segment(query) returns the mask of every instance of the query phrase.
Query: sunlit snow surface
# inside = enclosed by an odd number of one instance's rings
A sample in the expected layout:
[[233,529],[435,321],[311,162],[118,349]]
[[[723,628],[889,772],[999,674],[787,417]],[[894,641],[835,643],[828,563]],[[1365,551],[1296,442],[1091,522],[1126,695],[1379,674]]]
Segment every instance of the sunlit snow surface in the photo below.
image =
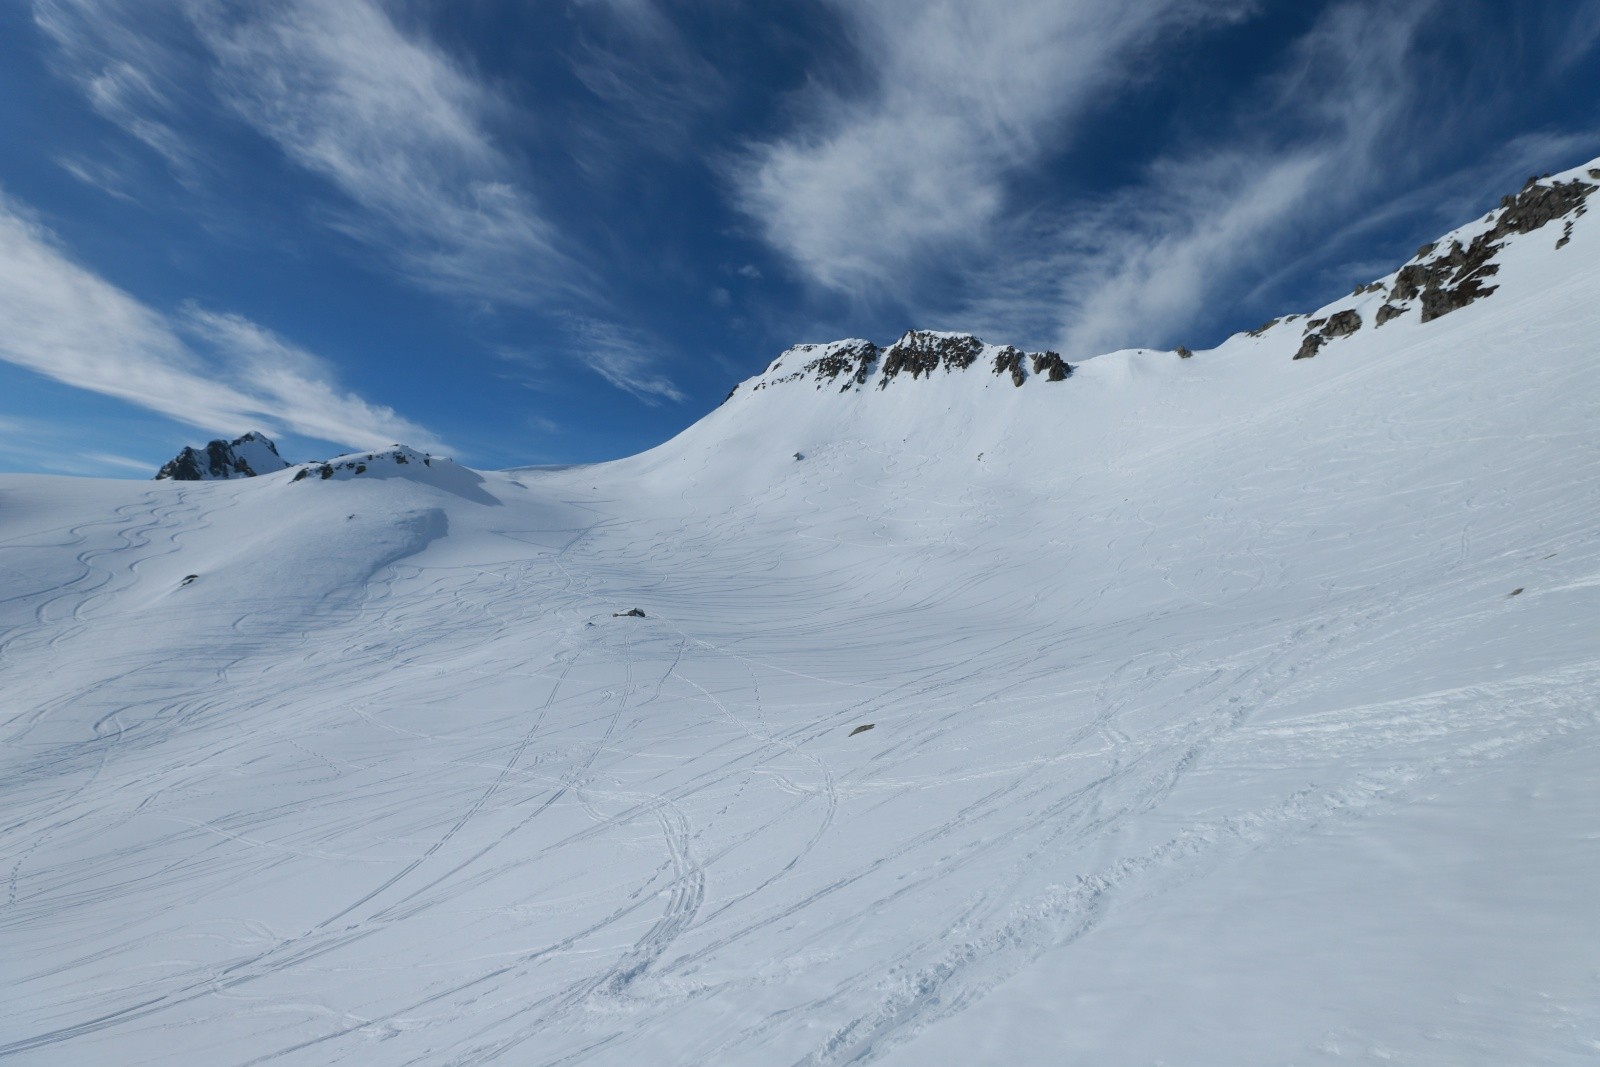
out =
[[981,369],[843,394],[802,381],[742,395],[660,450],[607,466],[481,474],[442,463],[376,466],[363,476],[186,484],[1,477],[0,1059],[46,1064],[765,1064],[774,1063],[1583,1064],[1600,1055],[1600,232],[1588,216],[1559,253],[1550,228],[1505,252],[1498,295],[1432,323],[1371,326],[1295,363],[1296,324],[1195,356],[1129,352],[1085,362],[1067,382],[1012,384]]

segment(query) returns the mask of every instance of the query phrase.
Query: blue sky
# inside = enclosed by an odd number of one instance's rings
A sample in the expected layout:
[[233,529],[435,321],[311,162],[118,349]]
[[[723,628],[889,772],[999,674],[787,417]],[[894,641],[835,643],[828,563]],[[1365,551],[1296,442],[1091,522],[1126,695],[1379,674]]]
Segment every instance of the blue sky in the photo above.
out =
[[908,327],[974,330],[989,339],[1083,355],[1134,345],[1208,345],[1270,316],[1318,304],[1394,267],[1422,241],[1481,212],[1527,177],[1600,156],[1600,0],[1343,0],[1329,3],[1232,0],[876,0],[743,4],[725,0],[15,0],[0,16],[0,469],[143,477],[183,445],[260,428],[294,461],[403,440],[484,467],[607,459],[653,446],[693,422],[790,343],[856,336],[888,341]]

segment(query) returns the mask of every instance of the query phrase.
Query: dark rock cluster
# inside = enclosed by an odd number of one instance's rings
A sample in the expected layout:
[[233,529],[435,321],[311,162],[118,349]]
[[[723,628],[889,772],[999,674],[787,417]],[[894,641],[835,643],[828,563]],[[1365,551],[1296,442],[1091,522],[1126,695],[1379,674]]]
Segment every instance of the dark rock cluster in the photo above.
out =
[[[1466,244],[1457,239],[1441,250],[1439,242],[1426,243],[1398,273],[1374,319],[1377,327],[1404,315],[1413,306],[1420,306],[1420,322],[1428,323],[1494,293],[1498,287],[1485,282],[1497,274],[1500,266],[1493,261],[1510,236],[1530,233],[1558,219],[1567,219],[1557,249],[1571,242],[1572,220],[1585,214],[1587,198],[1600,187],[1580,180],[1546,182],[1531,177],[1517,194],[1503,198],[1499,209],[1488,218],[1493,224]],[[1308,321],[1303,342],[1294,359],[1313,358],[1327,341],[1354,334],[1363,324],[1355,309],[1347,309],[1324,319]],[[1381,283],[1356,288],[1356,296],[1384,290]],[[1600,171],[1590,170],[1590,176],[1600,181]]]
[[922,331],[909,331],[883,352],[883,375],[878,387],[883,388],[902,372],[909,372],[913,379],[931,374],[942,366],[947,372],[967,368],[976,360],[983,347],[981,340],[969,335],[948,335]]
[[1311,333],[1304,337],[1300,348],[1292,359],[1297,360],[1314,357],[1318,353],[1326,340],[1321,333]]
[[880,355],[878,346],[868,341],[854,341],[834,346],[826,354],[806,363],[802,369],[803,373],[813,377],[820,383],[824,379],[831,382],[843,376],[845,380],[842,391],[865,383]]
[[996,356],[993,370],[996,375],[1009,373],[1014,386],[1018,387],[1022,386],[1026,379],[1026,374],[1023,368],[1023,362],[1025,355],[1022,351],[1011,346],[1006,346]]
[[[815,382],[818,389],[838,382],[841,393],[864,386],[881,363],[880,390],[904,373],[915,379],[930,376],[942,368],[946,373],[964,370],[974,365],[987,348],[982,340],[971,335],[910,330],[887,348],[862,340],[794,346],[770,366],[767,375],[754,385],[752,391],[803,380]],[[1028,353],[1009,345],[995,351],[991,371],[998,376],[1009,376],[1013,384],[1020,388],[1031,374],[1049,381],[1061,381],[1071,376],[1073,368],[1055,351]],[[804,360],[795,371],[780,373],[795,364],[795,359]]]
[[1058,353],[1051,351],[1029,355],[1035,374],[1043,375],[1047,381],[1061,381],[1071,376],[1073,369]]
[[1464,246],[1458,239],[1440,253],[1435,245],[1424,246],[1413,261],[1402,268],[1388,294],[1391,305],[1420,299],[1422,321],[1427,323],[1495,292],[1497,287],[1483,283],[1500,269],[1493,259],[1509,236],[1529,233],[1567,215],[1580,216],[1586,211],[1586,200],[1598,187],[1576,179],[1542,184],[1538,178],[1530,178],[1518,195],[1504,197],[1493,226]]
[[[324,480],[330,479],[339,471],[349,471],[355,475],[366,474],[370,464],[386,460],[398,465],[410,464],[409,450],[398,447],[392,451],[368,454],[360,458],[349,458],[334,462],[309,463],[296,473],[292,481],[299,482],[315,475]],[[433,456],[425,454],[420,458],[424,465],[431,466]]]

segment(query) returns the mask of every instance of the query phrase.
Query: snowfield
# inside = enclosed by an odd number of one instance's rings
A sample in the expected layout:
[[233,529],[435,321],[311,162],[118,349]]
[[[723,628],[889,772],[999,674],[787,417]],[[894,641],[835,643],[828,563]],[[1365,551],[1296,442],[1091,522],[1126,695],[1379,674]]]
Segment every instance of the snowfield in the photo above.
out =
[[1194,355],[1122,351],[1019,386],[981,366],[843,391],[802,378],[739,393],[680,437],[644,455],[600,466],[479,472],[412,452],[353,455],[337,474],[180,484],[0,475],[0,1061],[35,1064],[1316,1064],[1591,1064],[1600,1052],[1600,219],[1584,216],[1558,251],[1559,224],[1514,239],[1499,258],[1498,293],[1424,325],[1412,314],[1376,328],[1365,296],[1362,329],[1301,360],[1298,321]]

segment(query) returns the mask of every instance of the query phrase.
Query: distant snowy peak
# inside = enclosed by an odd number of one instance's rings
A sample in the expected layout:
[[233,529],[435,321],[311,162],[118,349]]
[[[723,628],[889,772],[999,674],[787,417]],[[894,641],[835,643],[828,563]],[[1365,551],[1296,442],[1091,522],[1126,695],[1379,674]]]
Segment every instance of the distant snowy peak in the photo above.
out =
[[291,466],[278,454],[274,442],[260,433],[250,432],[230,442],[222,439],[213,440],[201,450],[186,446],[173,460],[163,465],[155,477],[159,480],[175,480],[194,481],[253,477],[277,472]]
[[836,384],[841,392],[872,386],[881,390],[905,376],[913,380],[977,368],[986,373],[1008,377],[1017,388],[1033,377],[1059,382],[1070,376],[1073,368],[1056,352],[1025,352],[1014,347],[988,344],[973,335],[913,329],[885,348],[863,339],[850,339],[821,344],[800,344],[785,351],[752,386],[752,391],[799,381],[811,382],[817,389]]

